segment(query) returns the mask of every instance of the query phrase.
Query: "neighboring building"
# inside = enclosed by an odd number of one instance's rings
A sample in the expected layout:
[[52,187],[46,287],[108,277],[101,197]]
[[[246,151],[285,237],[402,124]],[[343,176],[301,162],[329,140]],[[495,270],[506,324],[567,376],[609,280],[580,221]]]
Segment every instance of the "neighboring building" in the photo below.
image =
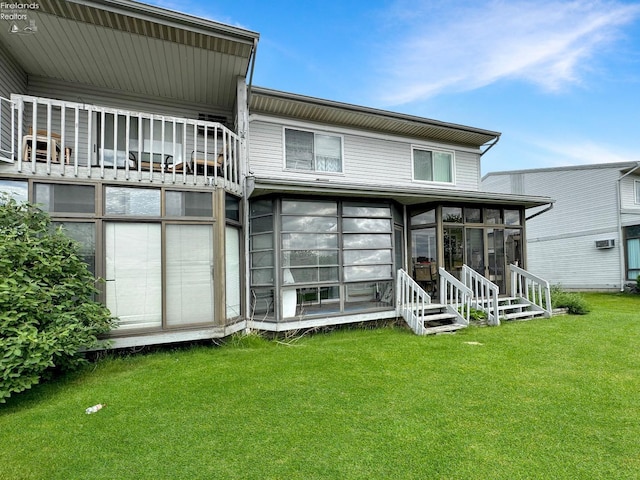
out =
[[629,162],[489,173],[482,178],[482,190],[494,192],[536,195],[547,195],[557,200],[550,211],[527,220],[527,252],[528,268],[532,273],[542,276],[552,283],[559,284],[568,289],[590,290],[620,290],[626,283],[635,282],[640,272],[640,163]]
[[465,263],[509,292],[508,264],[526,265],[524,218],[528,209],[548,205],[550,198],[479,191],[481,154],[500,138],[497,132],[270,90],[251,85],[258,33],[126,0],[47,0],[28,13],[32,34],[7,27],[0,30],[0,188],[40,204],[83,245],[85,258],[96,275],[105,279],[100,298],[121,321],[113,335],[115,347],[222,337],[246,328],[282,330],[396,317],[397,269],[404,268],[422,286],[436,291],[438,278],[460,277]]

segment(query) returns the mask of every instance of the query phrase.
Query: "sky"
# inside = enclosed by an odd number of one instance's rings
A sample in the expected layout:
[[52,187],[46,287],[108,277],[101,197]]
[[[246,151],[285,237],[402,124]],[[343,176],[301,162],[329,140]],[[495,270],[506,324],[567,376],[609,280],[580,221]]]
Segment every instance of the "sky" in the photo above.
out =
[[608,0],[469,0],[360,0],[291,1],[283,0],[180,1],[168,0],[144,0],[155,5],[251,30],[260,33],[253,84],[263,87],[501,132],[501,140],[482,157],[482,173],[510,170],[640,160],[640,1]]

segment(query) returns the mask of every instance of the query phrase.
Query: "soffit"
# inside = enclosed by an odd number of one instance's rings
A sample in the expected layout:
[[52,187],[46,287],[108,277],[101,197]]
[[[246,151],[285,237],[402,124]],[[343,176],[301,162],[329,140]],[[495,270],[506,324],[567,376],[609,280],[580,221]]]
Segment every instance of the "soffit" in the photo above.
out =
[[501,133],[392,112],[276,91],[258,87],[254,87],[251,92],[250,107],[251,112],[313,122],[328,125],[347,127],[412,138],[444,142],[465,147],[478,148],[499,138]]
[[11,34],[8,27],[0,29],[0,41],[28,75],[46,77],[147,95],[165,97],[231,108],[235,100],[237,76],[246,76],[258,34],[217,23],[129,1],[81,1],[41,0],[38,9],[26,11],[28,18],[38,30],[31,34]]

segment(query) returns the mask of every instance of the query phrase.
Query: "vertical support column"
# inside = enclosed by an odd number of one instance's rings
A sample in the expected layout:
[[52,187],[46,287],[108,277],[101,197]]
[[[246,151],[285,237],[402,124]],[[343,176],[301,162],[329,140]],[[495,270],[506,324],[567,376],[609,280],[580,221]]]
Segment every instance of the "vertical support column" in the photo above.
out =
[[226,234],[225,193],[224,189],[216,188],[214,192],[214,215],[216,219],[214,226],[214,312],[215,324],[219,326],[226,326]]

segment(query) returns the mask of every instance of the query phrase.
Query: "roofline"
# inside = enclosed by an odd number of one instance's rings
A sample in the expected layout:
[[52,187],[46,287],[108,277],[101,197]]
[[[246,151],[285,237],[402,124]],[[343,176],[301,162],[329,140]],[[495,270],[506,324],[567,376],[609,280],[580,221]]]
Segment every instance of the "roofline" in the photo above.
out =
[[253,94],[274,97],[285,100],[296,101],[321,107],[334,108],[353,112],[387,117],[391,119],[453,129],[490,136],[497,138],[501,137],[501,132],[492,131],[463,125],[440,121],[432,119],[380,109],[373,108],[319,98],[271,89],[263,87],[253,86]]
[[222,34],[234,40],[253,45],[254,41],[259,39],[260,34],[243,28],[235,27],[211,20],[177,11],[129,0],[66,0],[69,2],[119,13],[125,13],[154,22],[158,22],[181,28],[188,28],[202,33],[211,34],[214,30],[218,35]]
[[467,202],[471,203],[492,202],[499,204],[523,205],[527,209],[555,203],[554,199],[544,196],[539,196],[478,191],[430,188],[411,188],[389,187],[365,185],[341,184],[329,181],[311,181],[307,182],[293,181],[267,177],[247,177],[253,185],[250,191],[257,190],[263,190],[275,193],[307,193],[333,196],[337,195],[352,196],[360,198],[379,198],[383,196],[394,198],[402,203],[411,204],[433,201]]
[[580,170],[603,169],[607,169],[611,168],[616,169],[622,169],[635,166],[639,163],[635,161],[631,161],[629,162],[601,163],[597,164],[572,165],[570,166],[552,167],[515,170],[509,170],[493,172],[489,172],[482,177],[482,180],[491,176],[519,174],[532,173],[555,172]]

